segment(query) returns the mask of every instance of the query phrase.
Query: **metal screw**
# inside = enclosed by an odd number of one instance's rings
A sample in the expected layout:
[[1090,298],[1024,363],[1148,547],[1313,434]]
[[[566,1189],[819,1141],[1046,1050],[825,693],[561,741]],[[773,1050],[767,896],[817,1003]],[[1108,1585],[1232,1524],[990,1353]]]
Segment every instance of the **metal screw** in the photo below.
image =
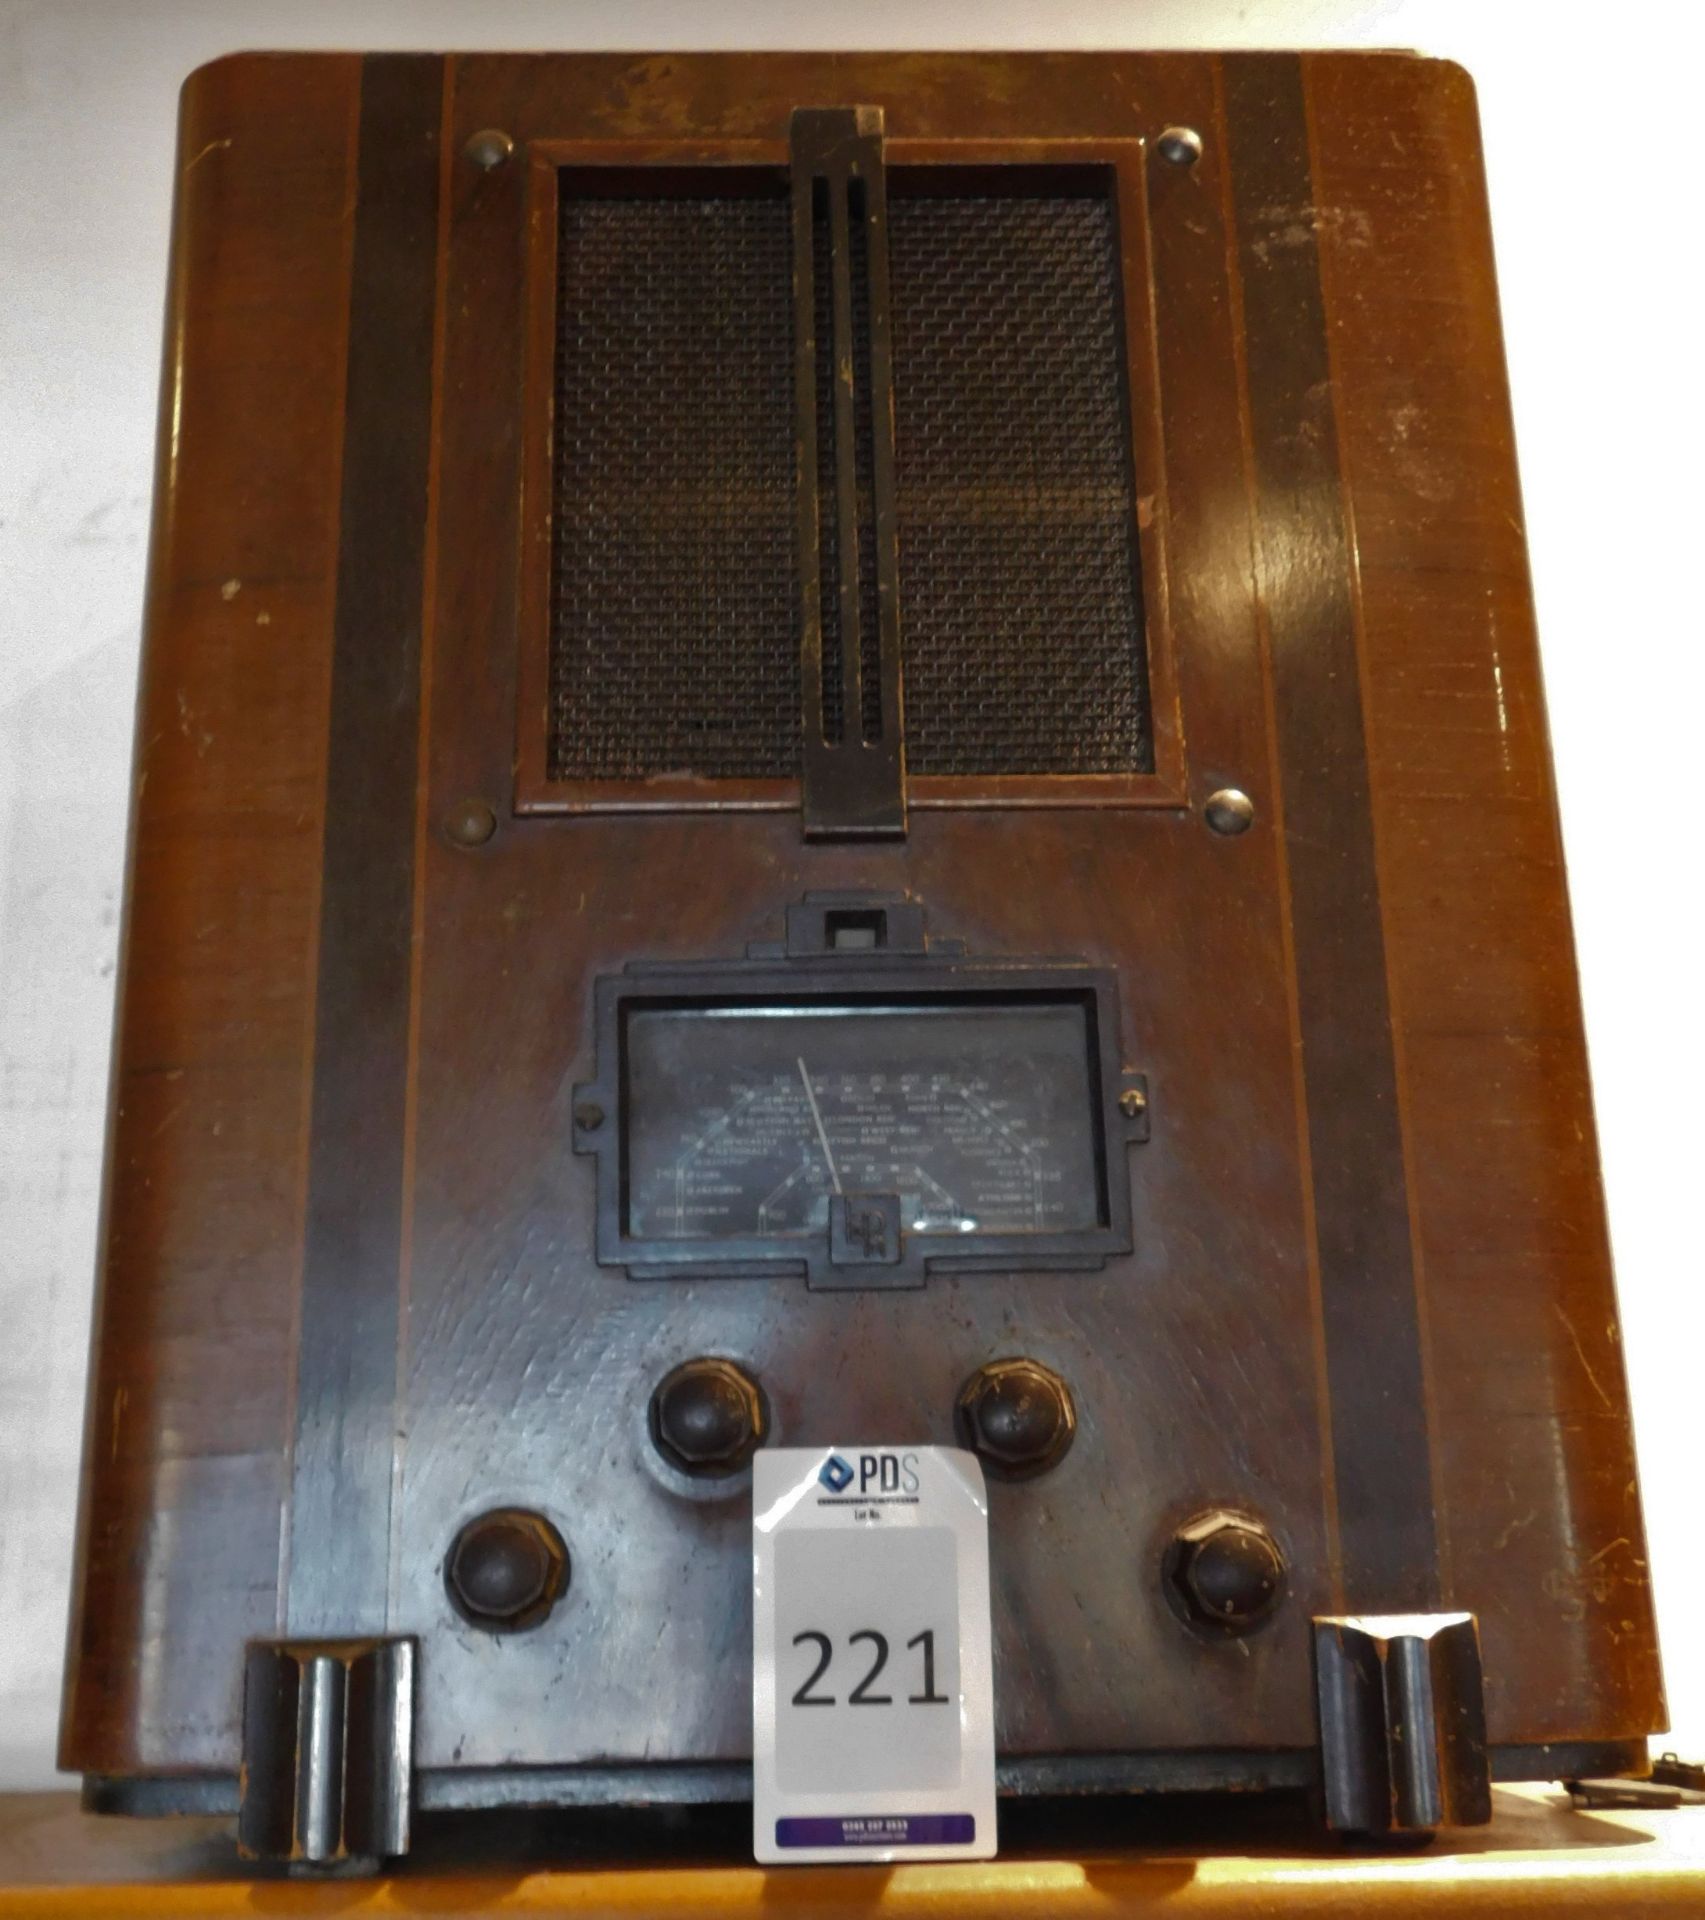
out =
[[582,1130],[588,1132],[596,1131],[603,1124],[605,1117],[602,1107],[592,1102],[586,1102],[575,1107],[573,1115],[575,1124]]
[[978,1369],[961,1387],[955,1406],[955,1423],[961,1440],[1003,1478],[1034,1477],[1058,1464],[1072,1444],[1076,1425],[1075,1410],[1069,1389],[1059,1375],[1032,1359],[1016,1358],[993,1361]]
[[1165,128],[1158,136],[1156,145],[1159,155],[1170,164],[1186,168],[1194,165],[1203,155],[1203,142],[1200,135],[1192,128],[1179,126]]
[[1119,1110],[1126,1119],[1139,1119],[1147,1110],[1147,1097],[1141,1088],[1128,1088],[1119,1097]]
[[1234,836],[1245,832],[1253,822],[1255,814],[1254,804],[1247,794],[1237,788],[1224,788],[1211,794],[1205,804],[1204,815],[1207,823],[1212,830],[1221,835]]
[[767,1433],[767,1410],[759,1384],[735,1363],[721,1358],[699,1357],[676,1367],[657,1385],[650,1406],[650,1426],[654,1444],[666,1459],[685,1472],[707,1476],[727,1476],[745,1467]]
[[561,1534],[543,1515],[529,1509],[499,1508],[474,1518],[459,1531],[446,1558],[445,1577],[449,1596],[457,1611],[472,1624],[493,1632],[520,1631],[543,1622],[569,1583],[570,1560]]
[[475,132],[466,142],[464,150],[469,159],[484,170],[490,171],[508,160],[514,150],[514,140],[501,129],[487,128]]
[[1247,1633],[1268,1616],[1282,1595],[1285,1569],[1283,1557],[1271,1533],[1258,1521],[1217,1508],[1201,1514],[1177,1530],[1163,1562],[1163,1574],[1173,1606],[1190,1622],[1231,1634]]
[[496,814],[489,804],[477,798],[466,798],[456,804],[445,817],[444,832],[454,844],[466,848],[480,847],[491,839],[496,829]]

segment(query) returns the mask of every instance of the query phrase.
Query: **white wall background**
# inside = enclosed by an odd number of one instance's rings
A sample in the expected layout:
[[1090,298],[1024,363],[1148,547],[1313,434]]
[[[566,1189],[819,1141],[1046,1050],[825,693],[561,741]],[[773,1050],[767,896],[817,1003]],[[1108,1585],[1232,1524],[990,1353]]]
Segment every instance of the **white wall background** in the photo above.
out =
[[237,47],[1410,46],[1462,60],[1479,84],[1531,546],[1652,1554],[1677,1742],[1705,1758],[1705,1642],[1693,1596],[1705,1577],[1705,1519],[1700,1510],[1705,1158],[1705,971],[1700,954],[1705,788],[1697,763],[1705,699],[1705,633],[1697,566],[1705,525],[1699,257],[1705,234],[1697,80],[1705,45],[1700,9],[1630,0],[1615,8],[1470,0],[1006,3],[717,4],[420,0],[0,0],[0,1786],[44,1785],[52,1776],[87,1349],[178,84],[197,63]]

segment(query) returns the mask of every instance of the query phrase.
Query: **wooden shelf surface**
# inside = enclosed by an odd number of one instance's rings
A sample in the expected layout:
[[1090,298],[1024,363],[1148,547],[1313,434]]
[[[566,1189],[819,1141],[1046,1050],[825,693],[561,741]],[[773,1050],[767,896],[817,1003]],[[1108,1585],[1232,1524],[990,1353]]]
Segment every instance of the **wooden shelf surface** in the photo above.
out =
[[489,1859],[446,1860],[442,1844],[404,1873],[368,1880],[251,1879],[237,1860],[226,1821],[141,1821],[87,1816],[71,1793],[0,1796],[0,1916],[140,1916],[315,1915],[602,1916],[657,1920],[803,1912],[944,1920],[983,1920],[995,1912],[1015,1920],[1109,1920],[1109,1916],[1329,1916],[1638,1914],[1705,1913],[1705,1808],[1647,1813],[1579,1813],[1554,1789],[1499,1788],[1495,1822],[1485,1832],[1446,1836],[1424,1851],[1392,1855],[1327,1849],[1299,1833],[1292,1844],[1237,1840],[1238,1851],[1202,1851],[1155,1844],[1062,1857],[1009,1857],[990,1864],[766,1871],[734,1861],[498,1866]]

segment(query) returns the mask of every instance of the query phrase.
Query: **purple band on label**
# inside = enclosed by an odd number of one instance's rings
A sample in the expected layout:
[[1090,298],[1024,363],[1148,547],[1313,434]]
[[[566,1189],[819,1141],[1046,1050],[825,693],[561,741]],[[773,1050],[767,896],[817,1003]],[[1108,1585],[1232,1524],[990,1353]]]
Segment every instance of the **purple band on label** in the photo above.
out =
[[831,1817],[784,1817],[776,1822],[776,1846],[801,1848],[948,1845],[970,1844],[975,1838],[975,1817],[969,1813],[920,1815],[874,1815]]

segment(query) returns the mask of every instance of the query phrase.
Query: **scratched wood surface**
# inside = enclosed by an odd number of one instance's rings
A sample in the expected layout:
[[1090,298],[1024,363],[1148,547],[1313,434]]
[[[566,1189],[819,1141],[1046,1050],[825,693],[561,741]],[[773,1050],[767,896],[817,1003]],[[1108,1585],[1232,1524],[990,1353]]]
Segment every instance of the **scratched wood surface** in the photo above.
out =
[[[322,899],[348,343],[363,71],[353,58],[246,58],[205,69],[186,94],[166,439],[150,618],[104,1292],[64,1762],[97,1774],[235,1770],[241,1639],[292,1625],[297,1589],[365,1565],[356,1626],[423,1636],[421,1760],[428,1768],[738,1759],[745,1749],[743,1501],[680,1501],[653,1469],[642,1412],[655,1377],[695,1351],[738,1354],[765,1380],[782,1440],[948,1437],[955,1384],[994,1351],[1029,1351],[1072,1381],[1082,1425],[1060,1472],[995,1497],[1000,1742],[1009,1755],[1306,1749],[1311,1737],[1305,1622],[1311,1610],[1461,1605],[1482,1617],[1494,1740],[1507,1747],[1640,1736],[1661,1713],[1518,513],[1472,103],[1458,70],[1404,56],[1160,56],[468,58],[444,66],[431,339],[430,474],[418,602],[420,728],[411,817],[371,857],[412,862],[413,964],[372,1013],[404,1036],[406,1095],[395,1116],[397,1245],[330,1278],[395,1304],[397,1364],[353,1413],[398,1440],[365,1483],[385,1534],[353,1556],[290,1511],[300,1313],[337,1311],[304,1229],[315,1143],[316,997],[328,929],[360,924],[360,872]],[[1145,139],[1180,121],[1208,136],[1196,169],[1148,164],[1166,637],[1176,661],[1186,806],[918,815],[902,849],[805,848],[790,814],[513,818],[523,436],[525,168],[483,174],[460,160],[469,133],[496,124],[518,139],[783,138],[791,105],[823,93],[883,104],[896,138]],[[810,886],[904,886],[973,951],[1067,952],[1123,971],[1127,1053],[1155,1090],[1154,1140],[1132,1160],[1138,1248],[1100,1275],[940,1278],[914,1296],[805,1296],[794,1284],[634,1286],[591,1262],[591,1172],[566,1153],[567,1089],[587,1071],[589,981],[629,959],[733,956]],[[1270,1630],[1230,1647],[1186,1636],[1158,1594],[1158,1554],[1178,1517],[1218,1500],[1259,1510],[1285,1543],[1292,1593]],[[552,1513],[575,1554],[575,1586],[548,1630],[505,1645],[460,1628],[442,1596],[443,1547],[469,1511],[518,1501]],[[1228,782],[1257,797],[1257,827],[1229,842],[1203,829],[1200,802]],[[438,824],[468,794],[489,797],[501,824],[485,848],[451,847]]]

